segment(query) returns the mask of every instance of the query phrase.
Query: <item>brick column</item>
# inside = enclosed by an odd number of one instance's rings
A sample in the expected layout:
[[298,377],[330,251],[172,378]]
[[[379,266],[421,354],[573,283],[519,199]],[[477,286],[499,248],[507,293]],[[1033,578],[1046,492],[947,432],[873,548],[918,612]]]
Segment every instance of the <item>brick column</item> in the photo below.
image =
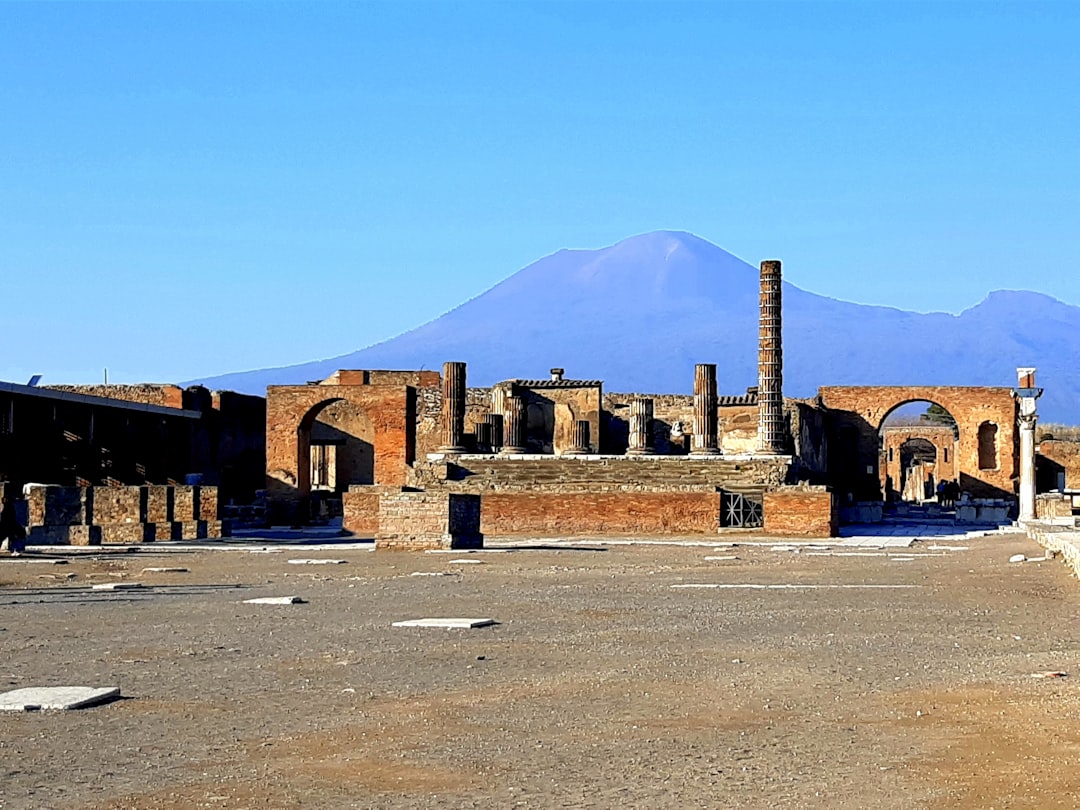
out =
[[573,423],[572,444],[570,448],[563,452],[563,455],[585,455],[591,453],[590,440],[590,423],[586,420],[577,420]]
[[519,396],[510,396],[505,399],[505,412],[503,416],[504,432],[504,442],[501,453],[506,454],[521,454],[529,452],[525,443],[526,411],[524,400]]
[[716,364],[696,364],[695,369],[694,398],[694,418],[692,455],[719,455],[717,399]]
[[781,261],[761,261],[760,270],[759,374],[758,398],[759,418],[759,451],[768,454],[783,454],[786,449],[786,435],[783,412],[782,349],[782,284]]
[[466,364],[462,362],[446,362],[443,367],[442,384],[442,401],[441,416],[442,444],[437,450],[443,453],[465,453],[464,440],[464,425],[466,406]]
[[649,398],[634,398],[630,403],[629,438],[628,455],[645,455],[654,453],[652,429],[653,413],[653,400]]

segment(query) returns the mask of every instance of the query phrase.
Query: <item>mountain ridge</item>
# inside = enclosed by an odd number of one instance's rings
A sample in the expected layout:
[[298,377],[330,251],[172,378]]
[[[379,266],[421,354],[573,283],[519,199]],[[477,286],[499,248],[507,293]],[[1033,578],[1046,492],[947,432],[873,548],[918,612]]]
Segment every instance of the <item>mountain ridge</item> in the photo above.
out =
[[[720,390],[734,393],[756,383],[758,298],[758,269],[698,236],[680,231],[653,231],[595,250],[563,249],[538,260],[435,319],[357,351],[313,362],[214,376],[192,382],[260,394],[271,384],[297,384],[326,377],[338,368],[440,368],[444,359],[467,361],[470,385],[489,385],[502,379],[546,376],[549,367],[565,367],[569,376],[603,379],[608,390],[688,392],[692,386],[694,362],[717,362]],[[1012,385],[1016,366],[1035,365],[1048,392],[1040,405],[1046,419],[1080,421],[1080,370],[1072,371],[1069,360],[1080,352],[1080,309],[1039,292],[996,290],[962,313],[920,313],[889,306],[857,304],[809,292],[784,281],[785,394],[811,397],[821,385]]]

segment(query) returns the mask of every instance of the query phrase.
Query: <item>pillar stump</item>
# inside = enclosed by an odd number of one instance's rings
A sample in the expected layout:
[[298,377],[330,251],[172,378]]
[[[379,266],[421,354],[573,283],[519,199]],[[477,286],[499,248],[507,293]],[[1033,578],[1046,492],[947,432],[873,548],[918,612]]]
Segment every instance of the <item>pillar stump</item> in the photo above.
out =
[[466,451],[464,444],[464,428],[466,405],[466,364],[462,362],[445,362],[443,368],[441,421],[442,443],[437,451],[442,453],[459,454]]
[[510,396],[505,399],[505,411],[503,415],[504,437],[504,443],[500,452],[504,454],[523,454],[528,452],[525,440],[526,416],[526,408],[523,398],[519,396]]
[[652,398],[636,398],[630,401],[630,410],[628,455],[649,455],[655,453],[652,431],[654,407]]
[[694,398],[694,426],[692,450],[691,455],[700,456],[719,455],[718,433],[716,364],[696,364],[695,369]]
[[590,441],[590,423],[586,420],[576,420],[573,425],[572,442],[572,446],[567,450],[563,452],[563,455],[586,455],[591,452]]

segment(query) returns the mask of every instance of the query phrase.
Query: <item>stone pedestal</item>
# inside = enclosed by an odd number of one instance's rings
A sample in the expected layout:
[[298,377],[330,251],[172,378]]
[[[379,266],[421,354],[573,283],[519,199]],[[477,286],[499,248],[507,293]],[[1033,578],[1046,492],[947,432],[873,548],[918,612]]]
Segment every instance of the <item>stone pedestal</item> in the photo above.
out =
[[627,455],[646,455],[654,453],[652,429],[653,415],[653,400],[649,398],[638,398],[630,401],[629,440]]
[[466,406],[466,364],[462,362],[446,362],[443,367],[442,384],[442,398],[441,419],[442,443],[438,451],[444,453],[463,453],[467,450],[464,445],[464,426]]
[[522,454],[528,452],[525,440],[526,418],[525,400],[518,396],[510,396],[505,399],[505,411],[503,415],[504,433],[504,444],[501,450],[502,454]]
[[474,494],[441,493],[409,491],[392,492],[386,491],[379,496],[378,526],[375,545],[376,549],[408,550],[412,551],[438,549],[467,549],[483,547],[483,536],[480,531],[481,513],[481,496]]
[[760,266],[759,376],[758,395],[759,419],[759,452],[771,454],[783,454],[786,449],[786,434],[783,411],[782,352],[782,284],[781,261],[763,261]]
[[719,454],[716,369],[716,364],[696,364],[695,369],[694,398],[694,426],[692,450],[691,454],[699,456]]
[[563,455],[586,455],[591,452],[590,441],[590,423],[586,420],[576,420],[573,424],[572,443],[571,447],[564,452]]

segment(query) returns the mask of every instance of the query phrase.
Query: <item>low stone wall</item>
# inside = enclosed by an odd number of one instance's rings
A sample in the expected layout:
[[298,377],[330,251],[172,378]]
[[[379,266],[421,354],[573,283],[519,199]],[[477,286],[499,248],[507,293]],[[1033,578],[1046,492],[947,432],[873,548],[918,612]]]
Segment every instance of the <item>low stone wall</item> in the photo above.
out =
[[378,530],[376,537],[376,549],[406,550],[453,549],[481,548],[483,544],[481,529],[481,499],[477,495],[407,491],[384,491],[379,497]]
[[168,540],[196,540],[229,536],[229,524],[219,519],[217,487],[169,486],[69,487],[49,485],[29,485],[26,489],[28,520],[28,543],[38,545],[71,545],[130,544]]
[[958,524],[976,524],[999,525],[1010,523],[1015,512],[1015,502],[1002,499],[972,499],[966,502],[963,501],[957,504],[955,512],[955,519]]
[[1056,526],[1039,521],[1030,521],[1025,524],[1025,529],[1029,537],[1045,549],[1048,553],[1062,556],[1076,575],[1080,577],[1080,532],[1073,527]]
[[834,537],[838,535],[839,515],[834,494],[825,487],[796,486],[779,488],[765,493],[763,504],[763,529],[767,535],[815,538]]
[[578,492],[556,493],[531,491],[521,492],[485,492],[482,497],[483,507],[481,525],[484,535],[527,536],[633,535],[683,535],[716,534],[719,528],[721,494],[714,490],[694,492]]
[[343,519],[342,524],[343,529],[359,537],[372,538],[377,537],[379,526],[379,502],[381,494],[388,491],[400,491],[400,488],[394,490],[374,485],[352,485],[342,496]]
[[1036,519],[1044,521],[1062,521],[1071,522],[1073,515],[1072,496],[1057,492],[1036,495]]

